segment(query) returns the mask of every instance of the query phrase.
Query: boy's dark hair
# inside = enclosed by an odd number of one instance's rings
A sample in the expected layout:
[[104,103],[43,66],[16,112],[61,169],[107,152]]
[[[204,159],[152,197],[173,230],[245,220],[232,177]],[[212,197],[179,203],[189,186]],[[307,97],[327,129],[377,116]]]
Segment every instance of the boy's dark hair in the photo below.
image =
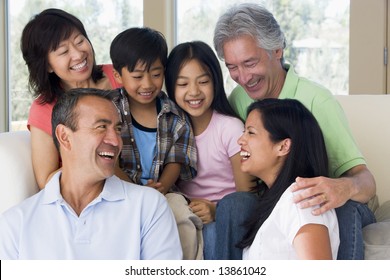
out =
[[[24,28],[21,37],[21,50],[25,61],[29,71],[29,87],[33,93],[34,97],[41,96],[40,100],[42,104],[52,102],[61,95],[64,91],[61,85],[61,79],[54,73],[49,73],[47,69],[49,65],[48,60],[48,56],[49,52],[56,50],[62,41],[69,38],[73,31],[78,31],[91,43],[82,22],[76,17],[60,9],[46,9],[32,18]],[[94,59],[92,74],[92,79],[96,82],[103,77],[103,72],[101,67],[97,66]],[[93,45],[91,44],[92,50],[94,54]]]
[[114,69],[120,73],[123,67],[127,67],[129,72],[133,72],[138,62],[145,65],[148,71],[152,65],[158,58],[165,69],[168,51],[166,40],[162,33],[147,27],[136,27],[134,28],[130,28],[117,35],[112,42],[110,48],[110,55]]
[[55,130],[58,125],[62,124],[74,131],[78,130],[78,119],[79,115],[76,109],[78,103],[81,98],[88,96],[94,96],[103,98],[112,101],[117,94],[117,90],[103,90],[92,88],[76,88],[68,91],[60,96],[53,109],[51,121],[52,125],[52,135],[54,143],[59,152],[59,142],[56,136]]

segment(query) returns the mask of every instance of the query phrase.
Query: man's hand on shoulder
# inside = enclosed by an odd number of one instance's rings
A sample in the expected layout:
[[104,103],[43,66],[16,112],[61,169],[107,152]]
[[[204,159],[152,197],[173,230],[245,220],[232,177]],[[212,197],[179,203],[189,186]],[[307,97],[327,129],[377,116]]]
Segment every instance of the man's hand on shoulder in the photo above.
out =
[[294,196],[294,202],[299,204],[300,208],[307,208],[312,206],[319,205],[319,208],[313,210],[313,215],[319,215],[331,209],[337,208],[345,204],[349,199],[366,204],[375,194],[376,188],[374,179],[371,173],[365,165],[357,165],[346,172],[339,178],[318,177],[310,178],[304,178],[298,177],[295,184],[292,187],[292,191],[303,190]]
[[319,215],[327,211],[344,205],[350,196],[348,184],[351,184],[350,179],[343,177],[335,179],[325,177],[304,178],[298,177],[293,185],[291,189],[294,192],[300,190],[300,192],[294,195],[294,202],[299,204],[299,207],[306,208],[318,205],[320,206],[312,211],[314,215]]

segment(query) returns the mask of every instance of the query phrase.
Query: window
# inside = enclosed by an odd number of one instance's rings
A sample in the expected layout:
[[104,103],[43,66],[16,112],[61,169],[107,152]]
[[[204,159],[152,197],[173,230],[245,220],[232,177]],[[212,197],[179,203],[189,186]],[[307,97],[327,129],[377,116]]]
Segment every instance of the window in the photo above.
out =
[[8,0],[8,20],[9,32],[8,36],[9,40],[8,44],[9,50],[9,86],[8,91],[10,95],[10,115],[11,125],[10,130],[15,130],[26,129],[26,121],[28,117],[29,109],[32,99],[32,95],[28,90],[28,71],[23,59],[20,49],[20,39],[22,30],[32,16],[48,8],[60,8],[78,17],[83,23],[95,50],[96,56],[96,60],[98,64],[111,63],[109,55],[109,46],[114,37],[120,32],[130,26],[142,26],[143,22],[143,1],[117,0],[112,1],[100,0],[87,0],[83,1],[67,0]]
[[[322,1],[304,0],[215,0],[211,1],[205,0],[177,0],[177,43],[194,40],[202,40],[212,46],[214,27],[219,15],[230,6],[237,3],[248,2],[261,3],[271,11],[279,23],[286,36],[287,44],[284,55],[286,60],[292,64],[298,73],[327,87],[335,94],[348,94],[349,64],[349,12],[350,0],[326,0]],[[229,76],[226,67],[222,65],[227,93],[231,92],[235,85]]]
[[[101,63],[109,63],[109,45],[114,36],[127,27],[145,25],[162,31],[166,36],[170,48],[175,43],[193,40],[202,40],[211,45],[215,23],[221,13],[232,4],[243,2],[251,2],[262,3],[272,11],[287,36],[286,60],[292,63],[298,73],[327,87],[335,94],[380,93],[378,89],[372,90],[372,83],[376,86],[380,83],[374,77],[385,76],[376,70],[379,66],[383,68],[383,44],[369,39],[370,44],[351,41],[351,49],[349,32],[361,41],[367,39],[366,31],[368,35],[377,34],[370,31],[382,28],[377,22],[382,18],[383,4],[375,4],[362,0],[325,0],[321,1],[311,0],[212,0],[115,0],[111,1],[99,0],[7,0],[0,2],[7,20],[5,28],[7,32],[8,66],[7,71],[9,84],[6,92],[0,91],[0,131],[7,130],[5,125],[6,113],[2,110],[7,94],[9,98],[9,118],[11,123],[10,130],[24,129],[32,98],[27,88],[27,70],[20,52],[19,43],[21,31],[31,16],[49,7],[58,7],[73,13],[83,21],[96,52],[96,62]],[[226,84],[226,92],[230,92],[235,85],[222,62],[221,63]],[[370,75],[370,79],[354,78],[361,69],[366,69],[365,76]],[[377,68],[367,69],[367,62],[375,64]],[[358,79],[358,92],[353,86]],[[370,59],[373,55],[378,56],[377,60]],[[4,86],[4,79],[0,75],[0,80]],[[171,22],[176,22],[174,29]],[[173,33],[177,35],[173,41]],[[351,54],[351,60],[354,64],[349,63]],[[5,49],[0,48],[3,54]],[[357,28],[356,22],[360,23]]]

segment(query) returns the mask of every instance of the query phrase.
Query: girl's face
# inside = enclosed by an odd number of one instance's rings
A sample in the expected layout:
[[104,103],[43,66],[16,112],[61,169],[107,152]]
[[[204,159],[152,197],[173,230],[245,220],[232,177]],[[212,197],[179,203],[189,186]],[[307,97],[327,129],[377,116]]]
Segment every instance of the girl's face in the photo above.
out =
[[78,87],[83,83],[91,78],[92,68],[93,70],[94,57],[92,47],[89,41],[79,32],[75,29],[68,39],[61,41],[57,49],[48,53],[48,62],[49,64],[48,71],[53,72],[60,78],[65,90],[66,90]]
[[211,114],[212,110],[211,106],[214,96],[214,87],[212,79],[210,75],[201,65],[198,60],[192,59],[185,63],[180,70],[175,86],[175,100],[180,107],[189,114],[191,118],[197,118],[205,115],[206,114]]
[[254,109],[248,116],[245,125],[245,130],[242,136],[238,139],[238,143],[241,147],[241,170],[259,178],[267,184],[268,188],[272,186],[285,160],[283,150],[283,140],[277,143],[273,143],[270,138],[270,135],[263,125],[261,117],[261,113]]

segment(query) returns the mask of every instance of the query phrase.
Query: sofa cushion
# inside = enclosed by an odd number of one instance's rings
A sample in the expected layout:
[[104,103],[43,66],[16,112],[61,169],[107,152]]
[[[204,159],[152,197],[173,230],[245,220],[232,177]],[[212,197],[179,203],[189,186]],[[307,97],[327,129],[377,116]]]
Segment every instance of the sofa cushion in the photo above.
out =
[[379,206],[379,203],[378,196],[376,195],[371,199],[370,200],[367,205],[368,205],[368,208],[374,213],[375,213]]
[[0,189],[0,213],[30,196],[38,191],[38,187],[36,183],[32,167],[31,156],[30,131],[17,131],[15,132],[10,132],[0,133],[0,153],[1,157],[0,164],[0,176],[1,180]]
[[375,216],[378,222],[387,221],[385,220],[390,220],[390,201],[388,201],[384,203],[375,211]]
[[387,201],[380,206],[376,211],[375,214],[377,222],[369,225],[363,228],[363,233],[365,248],[365,259],[378,260],[390,259],[390,201]]

